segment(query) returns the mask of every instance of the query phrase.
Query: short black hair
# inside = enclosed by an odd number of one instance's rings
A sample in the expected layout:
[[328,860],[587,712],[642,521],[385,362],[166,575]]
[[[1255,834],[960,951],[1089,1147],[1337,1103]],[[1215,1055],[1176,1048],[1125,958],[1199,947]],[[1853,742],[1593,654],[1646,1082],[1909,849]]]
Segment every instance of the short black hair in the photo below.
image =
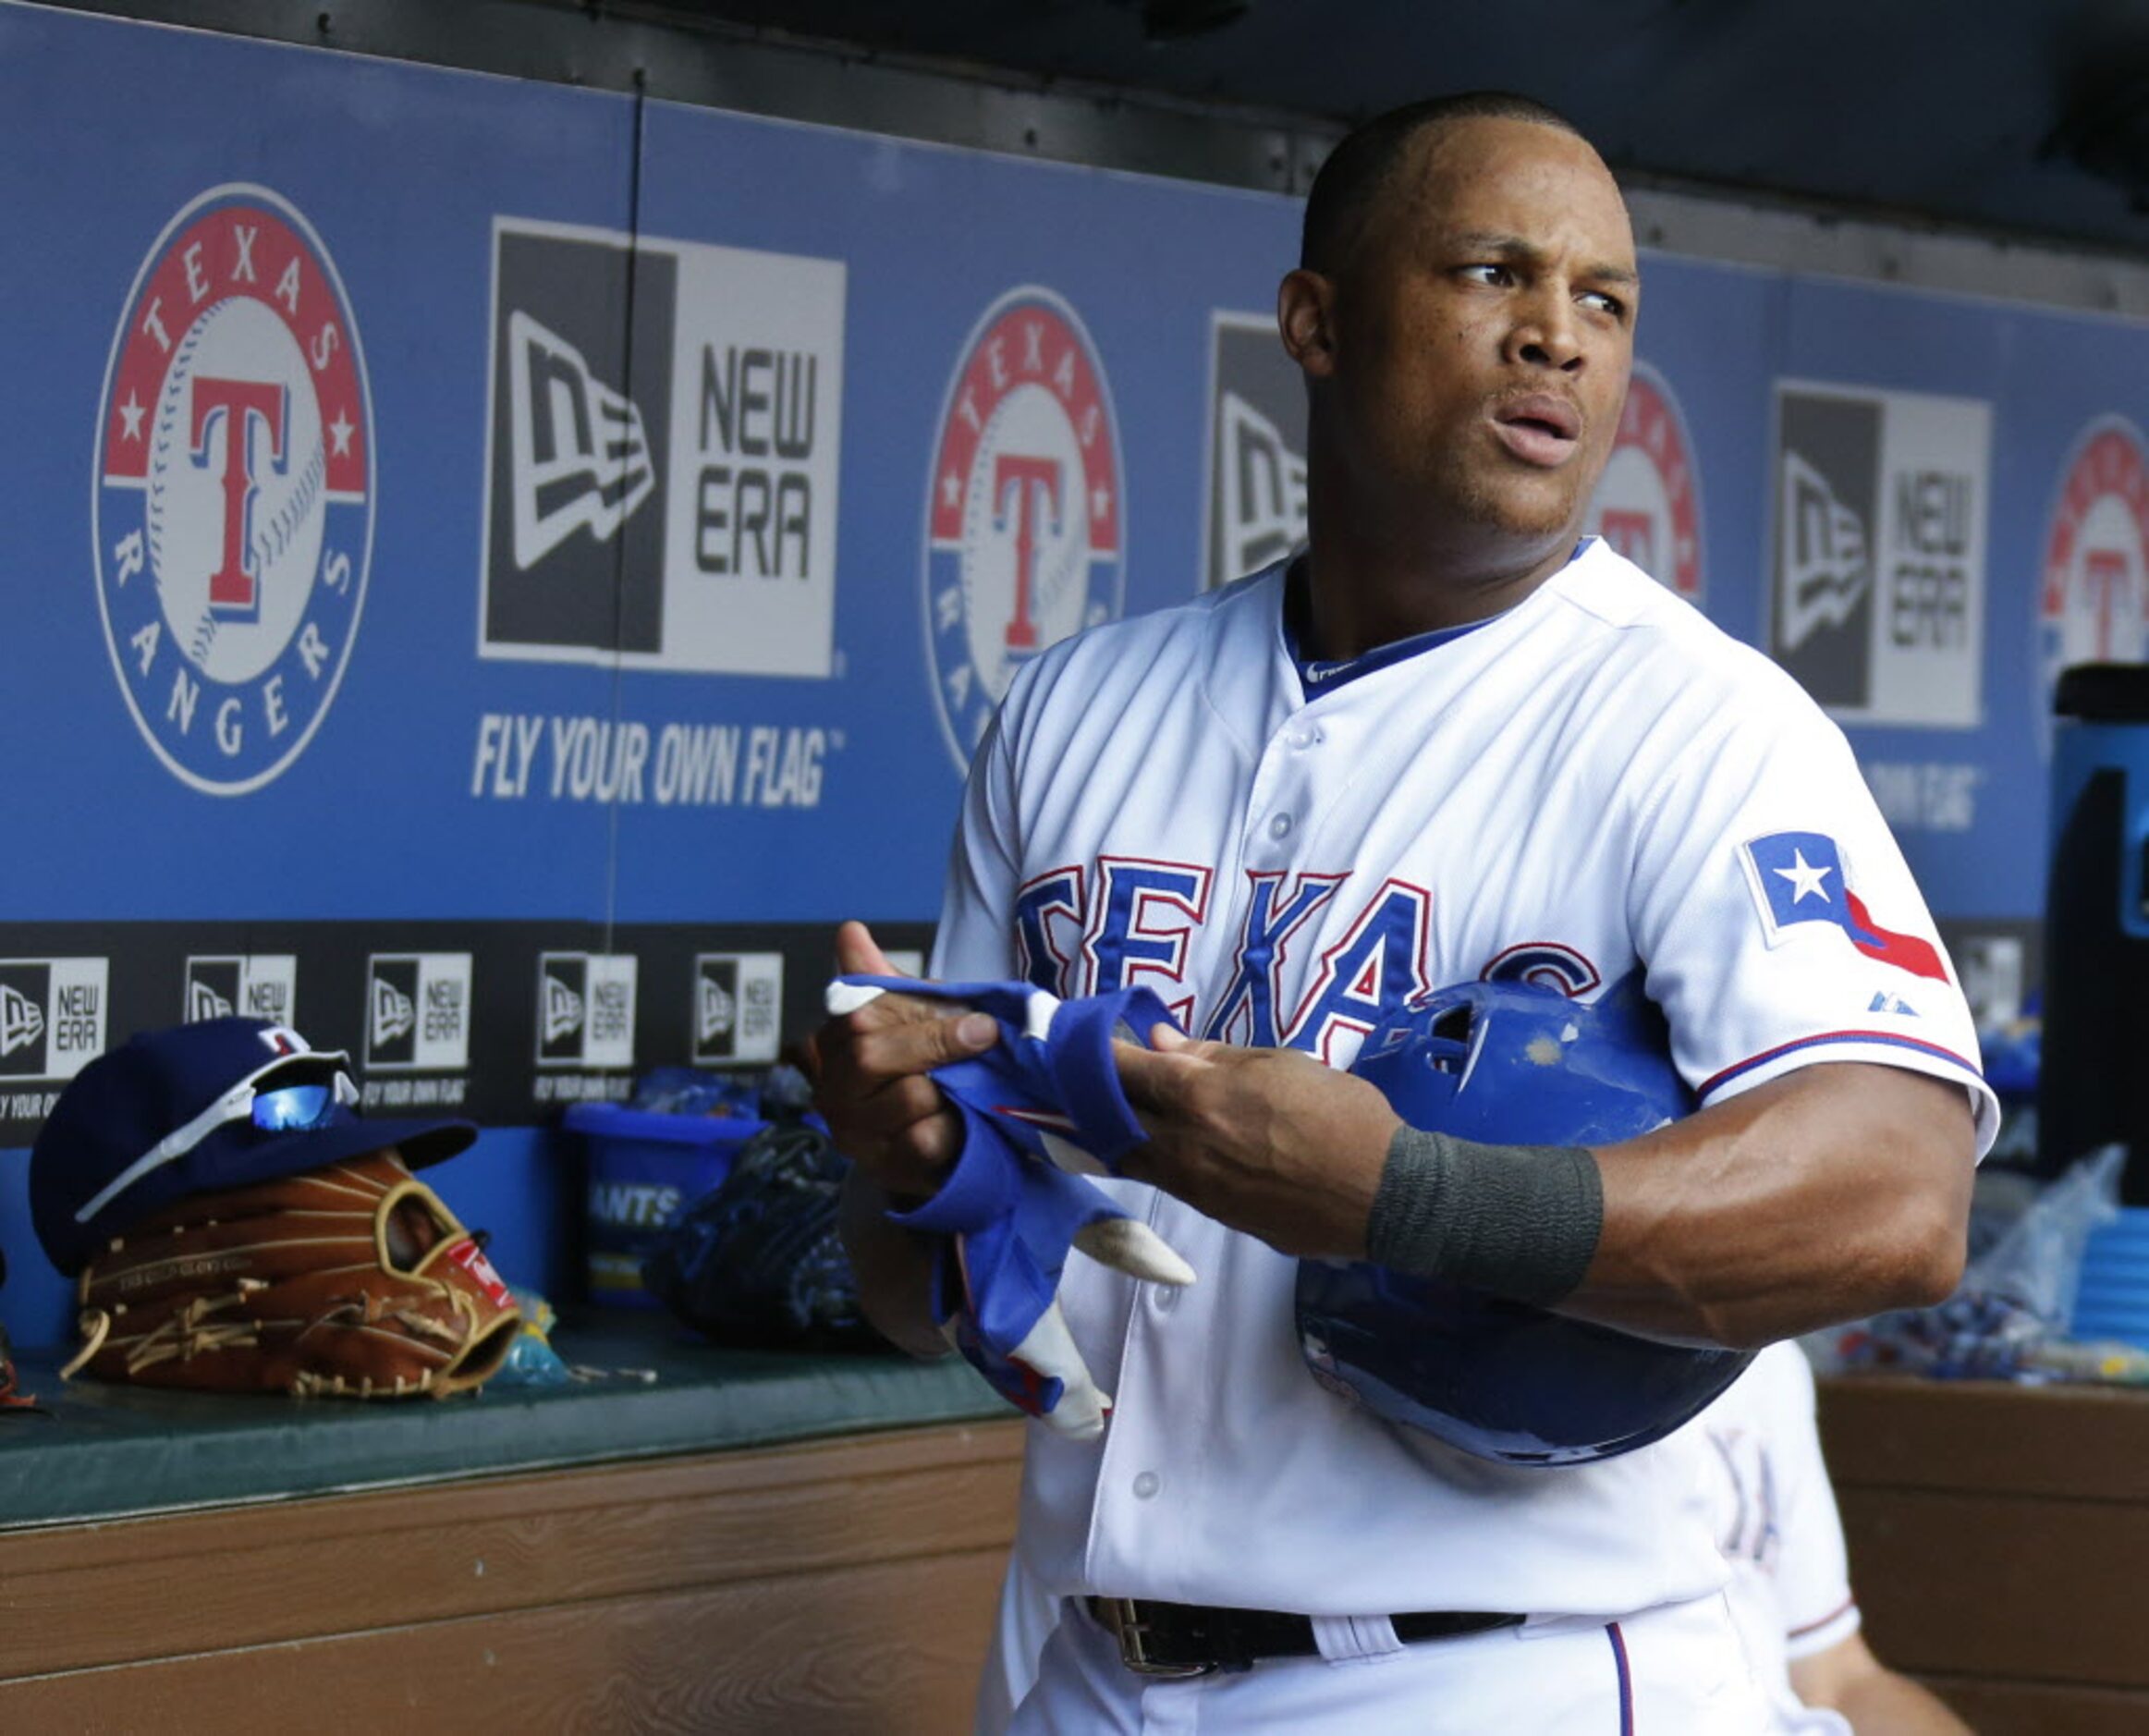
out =
[[1352,254],[1388,180],[1421,132],[1463,120],[1485,118],[1514,119],[1551,127],[1582,138],[1580,128],[1558,112],[1531,97],[1499,91],[1474,91],[1422,100],[1381,114],[1353,128],[1330,153],[1315,177],[1305,209],[1300,264],[1304,268],[1333,275]]

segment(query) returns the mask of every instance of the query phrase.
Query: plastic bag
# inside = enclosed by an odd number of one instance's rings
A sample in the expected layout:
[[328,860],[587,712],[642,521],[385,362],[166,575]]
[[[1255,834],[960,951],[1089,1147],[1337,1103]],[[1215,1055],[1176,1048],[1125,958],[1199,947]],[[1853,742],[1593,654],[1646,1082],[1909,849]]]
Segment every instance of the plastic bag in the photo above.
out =
[[765,1070],[719,1072],[683,1065],[660,1066],[648,1070],[637,1082],[627,1106],[639,1111],[782,1121],[801,1119],[812,1107],[812,1085],[802,1073],[787,1063],[775,1063]]
[[627,1106],[637,1111],[758,1119],[762,1118],[759,1080],[748,1074],[718,1073],[682,1065],[654,1067],[638,1080]]
[[2118,1191],[2127,1148],[2112,1143],[2080,1160],[2043,1191],[2009,1229],[1967,1268],[1961,1290],[1974,1290],[2009,1299],[2044,1322],[2052,1332],[2064,1333],[2070,1313],[2091,1230],[2118,1217]]
[[2056,1353],[2052,1348],[2064,1341],[2090,1231],[2118,1216],[2117,1194],[2126,1148],[2111,1144],[2081,1160],[2040,1192],[2009,1229],[1971,1262],[1955,1294],[1935,1308],[1895,1311],[1822,1335],[1817,1358],[1824,1370],[1882,1367],[1947,1377],[2001,1378],[2073,1374],[2083,1359]]
[[550,1342],[549,1335],[557,1319],[550,1302],[540,1293],[516,1285],[510,1287],[522,1313],[522,1322],[507,1358],[491,1380],[495,1388],[555,1387],[572,1383],[573,1373]]

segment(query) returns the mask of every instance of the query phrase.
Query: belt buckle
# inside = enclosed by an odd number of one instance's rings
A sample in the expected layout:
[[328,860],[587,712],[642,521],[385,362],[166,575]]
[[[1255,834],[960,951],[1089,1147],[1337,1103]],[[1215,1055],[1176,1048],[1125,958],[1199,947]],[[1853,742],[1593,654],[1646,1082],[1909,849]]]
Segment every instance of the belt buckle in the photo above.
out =
[[1139,1617],[1136,1599],[1097,1596],[1093,1601],[1093,1607],[1115,1638],[1123,1666],[1133,1673],[1157,1679],[1192,1679],[1214,1673],[1222,1667],[1218,1661],[1170,1664],[1154,1661],[1148,1657],[1144,1642],[1147,1626]]

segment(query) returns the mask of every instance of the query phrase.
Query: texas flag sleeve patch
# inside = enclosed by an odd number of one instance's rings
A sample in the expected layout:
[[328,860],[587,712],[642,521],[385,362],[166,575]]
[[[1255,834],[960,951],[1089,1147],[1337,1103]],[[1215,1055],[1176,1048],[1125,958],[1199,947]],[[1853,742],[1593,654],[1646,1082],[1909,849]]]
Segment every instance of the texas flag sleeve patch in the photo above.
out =
[[1839,929],[1861,954],[1911,973],[1946,983],[1950,980],[1937,949],[1928,940],[1880,927],[1847,880],[1841,854],[1833,837],[1813,832],[1781,832],[1752,839],[1740,847],[1770,947],[1776,946],[1797,924],[1819,923]]

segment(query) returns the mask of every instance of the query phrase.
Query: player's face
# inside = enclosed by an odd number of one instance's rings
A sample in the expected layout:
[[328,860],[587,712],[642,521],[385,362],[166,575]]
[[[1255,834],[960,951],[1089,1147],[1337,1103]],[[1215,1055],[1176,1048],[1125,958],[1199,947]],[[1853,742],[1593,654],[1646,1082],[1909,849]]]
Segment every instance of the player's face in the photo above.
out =
[[1576,530],[1608,457],[1628,385],[1639,287],[1630,222],[1615,182],[1587,141],[1557,128],[1512,119],[1458,122],[1422,140],[1334,284],[1333,430],[1366,506],[1387,502],[1527,554]]

